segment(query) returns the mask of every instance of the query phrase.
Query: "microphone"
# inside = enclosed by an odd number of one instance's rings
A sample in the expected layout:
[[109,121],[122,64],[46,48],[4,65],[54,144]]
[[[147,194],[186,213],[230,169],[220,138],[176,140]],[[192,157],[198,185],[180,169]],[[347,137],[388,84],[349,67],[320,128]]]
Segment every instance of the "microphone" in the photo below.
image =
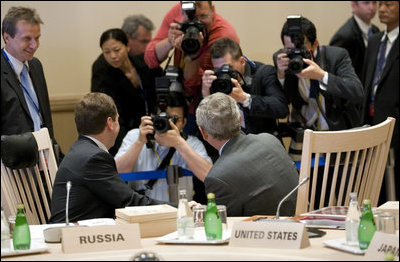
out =
[[67,224],[64,226],[60,226],[50,227],[43,230],[44,237],[46,243],[60,243],[61,241],[61,234],[62,228],[68,228],[66,227],[76,226],[73,224],[69,225],[69,212],[68,214],[69,208],[69,196],[70,190],[72,186],[71,181],[67,181],[66,186],[67,191],[66,204],[66,216],[65,220],[66,220],[65,224]]
[[305,177],[301,182],[300,180],[300,183],[291,191],[280,201],[277,208],[276,215],[274,219],[277,220],[279,219],[279,213],[281,205],[286,199],[290,196],[301,186],[306,183],[309,179],[309,177]]

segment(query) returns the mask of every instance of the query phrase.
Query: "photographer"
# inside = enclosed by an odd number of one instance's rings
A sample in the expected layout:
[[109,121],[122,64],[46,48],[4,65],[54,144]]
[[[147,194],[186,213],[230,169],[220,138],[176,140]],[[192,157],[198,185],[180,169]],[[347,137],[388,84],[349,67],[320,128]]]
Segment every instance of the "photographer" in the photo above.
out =
[[349,55],[345,49],[331,46],[320,46],[318,41],[314,24],[305,17],[288,17],[288,21],[284,25],[281,32],[281,38],[284,48],[276,52],[273,57],[277,70],[277,76],[292,107],[289,123],[297,123],[304,128],[309,128],[315,130],[341,130],[356,127],[361,125],[360,111],[363,98],[363,87],[353,68]]
[[[125,137],[119,150],[116,156],[116,160],[117,168],[119,173],[127,172],[146,171],[151,171],[156,170],[169,152],[171,147],[176,149],[171,159],[168,163],[171,165],[176,165],[189,169],[203,182],[212,165],[203,144],[196,137],[188,135],[186,140],[181,134],[187,120],[187,103],[182,93],[176,92],[170,92],[167,97],[167,107],[165,112],[168,116],[169,126],[170,128],[163,133],[155,132],[152,119],[156,119],[149,116],[143,116],[139,128],[129,131]],[[151,187],[148,180],[133,181],[129,184],[136,190],[145,190],[146,196],[151,196],[155,199],[169,201],[167,184],[166,179],[158,179]],[[179,189],[186,189],[188,199],[191,200],[193,189],[192,177],[179,177]],[[148,134],[154,134],[155,142],[152,148],[144,146],[148,141]],[[163,116],[160,113],[158,117]],[[159,119],[154,121],[161,121]]]
[[[212,44],[218,39],[224,37],[230,37],[239,43],[239,39],[233,26],[226,20],[216,13],[211,1],[182,1],[170,9],[164,18],[159,30],[154,38],[147,47],[145,53],[145,62],[150,68],[154,68],[167,59],[169,52],[174,48],[174,65],[180,67],[183,72],[183,82],[185,89],[184,91],[194,98],[189,107],[188,124],[184,131],[189,134],[194,134],[197,130],[194,117],[195,108],[200,99],[201,89],[201,80],[204,70],[212,68],[209,51]],[[200,47],[197,52],[189,54],[185,53],[181,45],[186,33],[181,31],[182,22],[199,24],[199,21],[203,26],[202,31],[198,30],[198,39],[196,39],[192,31],[190,30],[193,42],[198,42]],[[188,17],[193,15],[192,20]]]
[[239,104],[240,112],[244,115],[242,123],[242,130],[246,133],[251,133],[255,134],[267,132],[278,136],[276,119],[286,117],[289,112],[286,99],[276,78],[276,71],[274,67],[269,65],[265,65],[259,62],[254,62],[243,56],[240,46],[234,41],[228,38],[224,38],[216,41],[212,46],[210,50],[212,63],[216,71],[206,70],[203,76],[202,87],[202,93],[204,97],[209,95],[210,93],[221,92],[228,94]]

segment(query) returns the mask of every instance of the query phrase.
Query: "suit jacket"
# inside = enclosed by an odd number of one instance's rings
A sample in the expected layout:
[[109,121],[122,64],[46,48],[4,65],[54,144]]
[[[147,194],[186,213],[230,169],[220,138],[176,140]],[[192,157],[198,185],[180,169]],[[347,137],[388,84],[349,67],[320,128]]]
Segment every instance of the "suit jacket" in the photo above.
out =
[[[330,41],[329,45],[334,46],[345,48],[348,52],[352,61],[353,66],[358,77],[361,78],[361,75],[364,61],[365,51],[366,50],[361,29],[359,27],[354,17],[351,17],[335,34]],[[374,34],[379,32],[379,28],[372,24],[372,31]]]
[[389,53],[376,91],[374,109],[375,113],[373,119],[370,119],[369,114],[369,108],[372,85],[371,87],[377,62],[377,58],[380,46],[380,41],[384,33],[382,32],[371,37],[368,44],[363,71],[363,77],[362,77],[365,89],[364,107],[363,114],[363,119],[365,124],[370,124],[375,125],[385,120],[389,116],[396,118],[395,126],[392,138],[392,148],[394,146],[398,155],[399,143],[399,62],[399,37],[395,40]]
[[65,222],[66,190],[66,182],[71,181],[72,186],[70,191],[69,208],[69,220],[75,222],[79,220],[98,218],[114,218],[116,208],[123,208],[127,206],[148,205],[160,204],[160,202],[139,194],[129,187],[121,178],[117,172],[115,161],[109,153],[101,149],[89,138],[80,135],[78,140],[74,143],[70,150],[61,163],[57,172],[54,186],[51,204],[51,217],[50,222],[55,223]]
[[[227,212],[228,216],[237,216],[270,215],[275,214],[279,201],[297,185],[298,181],[298,173],[294,163],[287,153],[278,139],[272,135],[265,133],[255,135],[252,134],[246,135],[241,134],[231,139],[226,143],[220,156],[206,177],[204,182],[206,192],[215,194],[217,204],[222,204],[227,206]],[[282,204],[281,211],[282,215],[293,215],[295,211],[296,201],[296,194],[294,194],[287,201]]]
[[[320,93],[325,97],[325,116],[330,130],[342,130],[360,126],[361,124],[361,117],[362,103],[364,95],[363,87],[360,80],[356,75],[347,51],[343,48],[331,46],[323,46],[318,53],[315,60],[318,65],[328,73],[328,84],[325,86],[326,92],[320,88]],[[301,107],[307,103],[302,98],[298,89],[298,79],[296,75],[286,74],[285,79],[284,87],[283,87],[289,103],[292,103],[292,110],[291,114],[300,114]],[[275,60],[278,53],[283,51],[280,50],[273,55]]]
[[129,80],[120,69],[110,66],[101,54],[94,63],[92,67],[91,90],[93,92],[100,92],[105,93],[113,98],[119,114],[120,132],[114,145],[109,151],[112,155],[116,154],[121,144],[123,139],[128,131],[134,128],[138,128],[140,124],[142,116],[146,115],[146,108],[145,101],[147,100],[149,111],[150,113],[156,110],[156,101],[155,78],[162,75],[162,71],[160,67],[150,70],[146,64],[145,65],[143,56],[131,56],[129,57],[132,64],[136,69],[142,83],[144,93],[141,92],[140,88],[135,88]]
[[[34,126],[21,85],[15,73],[5,56],[2,48],[1,57],[1,134],[3,135],[20,134],[26,132],[34,132]],[[29,66],[29,73],[38,99],[40,111],[44,124],[48,129],[51,137],[54,143],[54,137],[48,91],[46,82],[43,71],[42,64],[37,58],[34,58],[28,62]]]

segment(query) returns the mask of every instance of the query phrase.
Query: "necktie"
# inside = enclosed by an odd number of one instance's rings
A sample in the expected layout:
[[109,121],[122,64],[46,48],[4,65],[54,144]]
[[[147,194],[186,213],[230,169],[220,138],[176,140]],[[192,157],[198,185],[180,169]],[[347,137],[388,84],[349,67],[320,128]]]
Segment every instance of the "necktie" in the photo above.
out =
[[374,34],[373,29],[371,26],[368,31],[368,36],[367,34],[368,38],[368,39]]
[[27,103],[30,113],[32,119],[34,124],[34,131],[36,131],[40,130],[41,126],[41,122],[39,106],[37,97],[29,77],[27,67],[25,64],[21,73],[21,82],[24,93],[25,99]]
[[387,34],[382,42],[381,41],[379,52],[377,64],[375,70],[374,76],[371,87],[372,87],[371,97],[370,106],[370,113],[369,111],[370,116],[374,116],[374,103],[376,90],[378,83],[380,80],[381,74],[384,67],[384,65],[386,61],[386,55],[385,57],[386,52],[386,48],[388,39]]

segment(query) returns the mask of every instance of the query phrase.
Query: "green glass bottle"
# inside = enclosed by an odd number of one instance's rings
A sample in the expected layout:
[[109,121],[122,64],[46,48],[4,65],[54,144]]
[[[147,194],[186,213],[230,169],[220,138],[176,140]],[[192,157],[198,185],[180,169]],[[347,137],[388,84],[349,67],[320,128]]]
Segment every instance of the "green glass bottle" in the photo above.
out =
[[361,250],[363,250],[367,249],[371,241],[376,230],[376,226],[373,218],[373,214],[371,208],[371,201],[368,199],[364,199],[363,204],[363,210],[359,226],[358,234],[359,242],[359,246]]
[[13,233],[13,242],[14,250],[25,250],[30,249],[31,242],[31,238],[29,226],[26,217],[23,204],[17,204],[17,213],[14,230]]
[[222,224],[220,216],[219,217],[217,206],[215,202],[215,197],[214,193],[208,193],[207,196],[207,207],[204,222],[206,236],[207,240],[215,240],[222,239]]

